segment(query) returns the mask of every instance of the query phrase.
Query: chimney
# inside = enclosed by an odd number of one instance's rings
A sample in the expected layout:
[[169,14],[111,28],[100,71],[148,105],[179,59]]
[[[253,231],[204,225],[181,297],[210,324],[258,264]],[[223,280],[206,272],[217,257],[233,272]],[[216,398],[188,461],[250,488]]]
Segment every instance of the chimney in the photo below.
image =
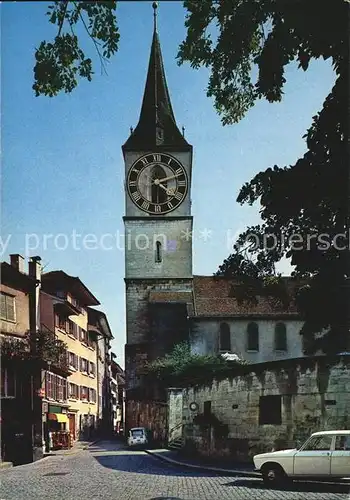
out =
[[19,272],[24,273],[24,257],[19,254],[11,254],[10,256],[10,260],[11,266],[18,270]]
[[40,330],[41,325],[40,318],[40,311],[39,302],[40,298],[41,276],[41,259],[38,255],[30,258],[29,263],[29,276],[33,278],[35,281],[33,289],[30,295],[30,329],[32,332]]

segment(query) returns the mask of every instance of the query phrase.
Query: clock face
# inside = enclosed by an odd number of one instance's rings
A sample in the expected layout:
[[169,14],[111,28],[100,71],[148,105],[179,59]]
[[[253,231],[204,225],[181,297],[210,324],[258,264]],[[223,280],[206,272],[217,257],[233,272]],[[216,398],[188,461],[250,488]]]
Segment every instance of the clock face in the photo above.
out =
[[175,158],[167,154],[159,153],[150,153],[138,159],[130,168],[127,180],[127,187],[129,195],[135,204],[142,210],[150,214],[161,215],[173,211],[182,203],[186,196],[188,188],[188,180],[186,171],[179,161]]

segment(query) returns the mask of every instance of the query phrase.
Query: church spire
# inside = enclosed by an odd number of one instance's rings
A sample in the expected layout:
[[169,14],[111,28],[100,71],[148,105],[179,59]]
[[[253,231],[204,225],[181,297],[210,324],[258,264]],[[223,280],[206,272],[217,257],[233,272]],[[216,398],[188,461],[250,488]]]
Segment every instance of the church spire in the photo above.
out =
[[158,147],[187,150],[191,147],[184,138],[177,126],[171,102],[166,80],[157,26],[157,14],[158,2],[153,2],[154,30],[146,82],[141,110],[138,124],[124,145],[122,150],[147,150],[154,149]]

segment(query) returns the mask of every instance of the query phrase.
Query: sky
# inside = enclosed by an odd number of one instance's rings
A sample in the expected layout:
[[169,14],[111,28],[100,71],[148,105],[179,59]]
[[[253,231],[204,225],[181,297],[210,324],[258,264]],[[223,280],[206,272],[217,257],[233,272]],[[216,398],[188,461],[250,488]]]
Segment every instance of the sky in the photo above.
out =
[[[148,65],[153,26],[152,2],[146,1],[118,1],[117,16],[120,34],[119,50],[107,65],[107,75],[102,73],[91,41],[78,29],[85,52],[93,59],[95,74],[91,83],[82,80],[72,93],[49,98],[44,96],[36,97],[32,89],[33,81],[34,51],[42,40],[53,40],[58,29],[47,20],[47,2],[1,2],[1,111],[2,187],[1,200],[1,260],[9,261],[9,253],[19,253],[26,257],[37,255],[41,256],[45,272],[61,269],[73,276],[78,276],[101,303],[100,309],[106,313],[114,336],[112,347],[120,364],[124,365],[125,323],[123,228],[124,202],[124,168],[121,147],[128,137],[130,126],[137,126]],[[192,189],[192,213],[194,217],[193,272],[198,275],[212,275],[229,254],[236,236],[249,225],[259,223],[259,206],[241,206],[235,201],[241,186],[259,172],[273,165],[292,165],[307,150],[303,136],[333,85],[335,77],[328,61],[314,61],[306,73],[293,64],[287,67],[283,102],[273,104],[260,100],[240,123],[223,127],[211,101],[206,95],[208,69],[193,70],[188,63],[179,67],[175,61],[179,45],[185,38],[185,11],[181,1],[161,1],[158,11],[158,26],[167,80],[178,125],[185,128],[186,140],[194,146]],[[101,243],[105,234],[113,235],[115,244],[103,249]],[[213,232],[206,241],[196,236],[205,228]],[[278,269],[288,275],[291,267],[285,261]]]

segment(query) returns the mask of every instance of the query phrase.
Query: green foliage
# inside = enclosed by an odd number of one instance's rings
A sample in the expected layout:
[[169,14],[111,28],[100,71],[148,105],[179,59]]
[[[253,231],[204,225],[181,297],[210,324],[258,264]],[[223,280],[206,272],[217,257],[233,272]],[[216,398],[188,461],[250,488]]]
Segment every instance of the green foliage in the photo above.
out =
[[216,378],[231,374],[234,369],[244,363],[243,361],[228,361],[218,355],[203,355],[191,354],[191,350],[189,344],[185,342],[174,347],[171,353],[148,364],[145,369],[147,377],[152,381],[159,382],[163,387],[178,386],[184,386],[209,382]]
[[[102,69],[105,69],[104,64],[118,49],[119,35],[114,12],[116,8],[116,1],[104,2],[64,1],[57,1],[50,5],[47,14],[51,23],[58,26],[58,32],[52,44],[43,40],[35,53],[34,82],[33,89],[36,95],[56,96],[62,90],[69,94],[77,86],[79,77],[91,81],[93,73],[91,58],[86,57],[79,44],[79,40],[74,31],[75,24],[81,24],[91,39],[99,56]],[[70,32],[63,32],[66,28]]]
[[[311,59],[331,59],[336,76],[335,85],[305,136],[308,152],[293,165],[280,167],[275,166],[260,173],[242,187],[237,200],[240,204],[260,202],[262,224],[249,228],[240,235],[232,253],[219,269],[218,274],[234,278],[243,284],[240,290],[241,299],[255,301],[255,294],[264,292],[283,294],[281,289],[266,287],[266,277],[275,274],[275,264],[286,256],[295,267],[294,277],[309,280],[309,286],[301,288],[294,298],[305,321],[302,332],[308,354],[320,349],[331,354],[345,349],[349,335],[349,295],[350,291],[349,222],[348,116],[349,62],[348,28],[349,4],[343,0],[333,0],[331,9],[328,2],[294,0],[288,1],[262,0],[206,0],[202,2],[185,1],[189,13],[186,22],[188,31],[178,56],[180,65],[187,60],[195,68],[202,66],[210,68],[208,95],[214,98],[215,106],[225,124],[238,122],[260,97],[272,102],[282,100],[285,81],[285,66],[294,60],[305,72]],[[257,80],[253,80],[253,67],[258,69]],[[344,235],[335,245],[334,238],[340,234]]]
[[[189,62],[194,69],[203,66],[210,68],[210,75],[207,94],[214,99],[215,106],[224,124],[238,122],[254,104],[257,99],[264,97],[272,103],[282,99],[285,80],[284,70],[286,65],[295,60],[303,70],[307,69],[311,58],[332,58],[335,68],[340,63],[344,49],[344,43],[347,31],[347,4],[342,0],[333,0],[331,10],[328,3],[317,0],[293,0],[289,1],[259,0],[185,0],[184,5],[188,12],[186,19],[187,35],[185,40],[180,46],[178,57],[179,64]],[[258,78],[254,81],[252,69],[256,66],[258,70]]]
[[67,345],[62,341],[57,338],[53,332],[46,330],[42,330],[37,332],[27,332],[23,338],[16,338],[8,336],[4,336],[0,338],[1,356],[2,360],[35,361],[42,363],[49,363],[56,367],[66,370],[68,369],[67,358]]

